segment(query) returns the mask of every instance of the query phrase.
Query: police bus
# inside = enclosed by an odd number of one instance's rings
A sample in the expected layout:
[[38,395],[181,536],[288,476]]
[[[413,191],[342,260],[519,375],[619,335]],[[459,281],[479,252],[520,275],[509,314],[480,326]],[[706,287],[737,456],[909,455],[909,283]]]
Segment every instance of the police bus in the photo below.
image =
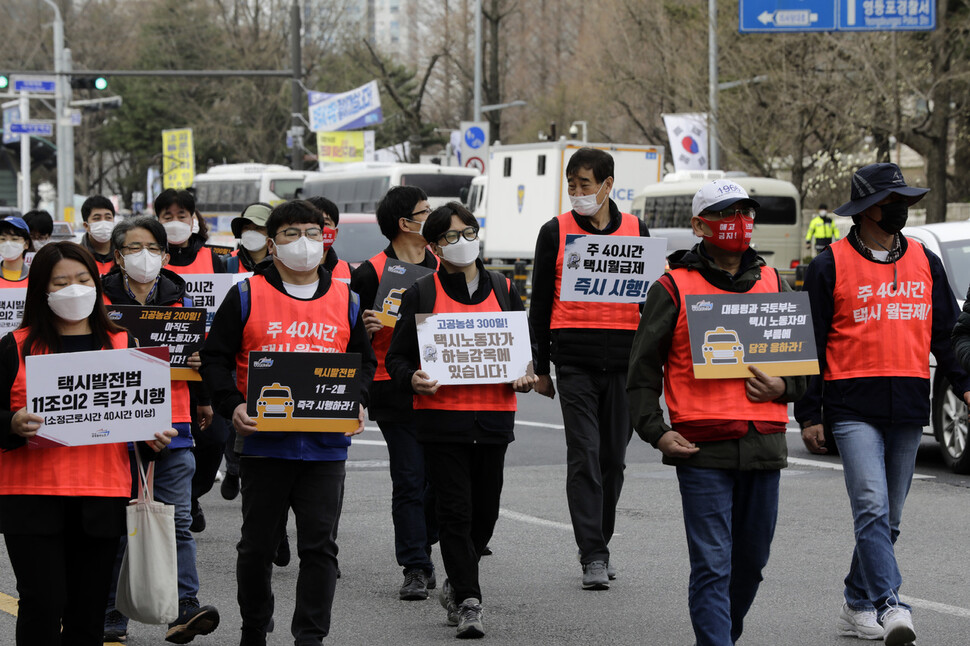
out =
[[435,165],[377,162],[360,162],[347,164],[335,169],[325,169],[308,177],[303,187],[303,197],[323,196],[336,203],[341,212],[374,213],[380,200],[390,187],[405,185],[421,187],[427,195],[432,209],[451,201],[461,201],[467,192],[473,178],[481,175],[476,169]]
[[690,171],[667,174],[661,182],[647,186],[633,198],[631,213],[644,220],[654,236],[666,237],[663,232],[689,231],[694,194],[705,184],[715,179],[728,179],[742,186],[750,196],[760,204],[755,221],[752,245],[768,264],[779,269],[789,269],[796,266],[801,260],[807,223],[803,221],[800,196],[792,183],[778,179],[738,175],[721,171]]

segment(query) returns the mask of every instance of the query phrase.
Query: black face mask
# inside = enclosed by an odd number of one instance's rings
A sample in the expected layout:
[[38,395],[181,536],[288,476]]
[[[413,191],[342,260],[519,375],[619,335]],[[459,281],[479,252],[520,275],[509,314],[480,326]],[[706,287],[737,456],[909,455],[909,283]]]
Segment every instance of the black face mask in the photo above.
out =
[[904,201],[895,201],[880,206],[882,217],[877,225],[888,234],[897,234],[906,224],[908,216],[908,204]]

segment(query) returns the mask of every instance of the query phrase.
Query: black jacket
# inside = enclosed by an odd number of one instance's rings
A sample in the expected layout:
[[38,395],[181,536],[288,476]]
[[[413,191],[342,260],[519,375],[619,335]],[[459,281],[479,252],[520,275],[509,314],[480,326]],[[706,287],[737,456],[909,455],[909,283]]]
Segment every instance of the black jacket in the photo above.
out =
[[205,247],[205,240],[198,234],[191,234],[187,247],[180,247],[169,244],[168,252],[170,256],[169,264],[173,266],[180,267],[188,266],[194,262],[199,253],[208,253],[212,254],[213,273],[225,273],[226,269],[225,264],[225,258],[210,248]]

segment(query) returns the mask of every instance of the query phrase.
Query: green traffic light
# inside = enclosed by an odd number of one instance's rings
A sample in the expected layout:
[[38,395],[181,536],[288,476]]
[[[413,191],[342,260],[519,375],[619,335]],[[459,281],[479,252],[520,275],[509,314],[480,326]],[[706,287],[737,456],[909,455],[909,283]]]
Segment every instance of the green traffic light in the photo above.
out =
[[94,85],[95,89],[99,90],[103,90],[107,89],[108,83],[107,79],[104,77],[97,77],[94,81]]
[[8,76],[4,75],[0,75],[0,90],[5,89],[7,89],[9,85],[9,80]]

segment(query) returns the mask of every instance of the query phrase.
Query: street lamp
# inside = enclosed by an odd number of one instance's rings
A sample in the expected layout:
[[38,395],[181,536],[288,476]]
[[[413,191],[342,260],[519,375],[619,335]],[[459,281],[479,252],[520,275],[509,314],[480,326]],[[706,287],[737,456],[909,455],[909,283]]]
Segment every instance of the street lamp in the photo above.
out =
[[588,134],[587,125],[588,125],[586,121],[573,121],[569,129],[569,135],[575,138],[578,134],[579,130],[577,126],[582,125],[582,139],[583,143],[588,143]]
[[486,105],[480,107],[479,112],[486,112],[505,109],[505,108],[526,106],[527,102],[523,100],[514,100],[506,103]]

